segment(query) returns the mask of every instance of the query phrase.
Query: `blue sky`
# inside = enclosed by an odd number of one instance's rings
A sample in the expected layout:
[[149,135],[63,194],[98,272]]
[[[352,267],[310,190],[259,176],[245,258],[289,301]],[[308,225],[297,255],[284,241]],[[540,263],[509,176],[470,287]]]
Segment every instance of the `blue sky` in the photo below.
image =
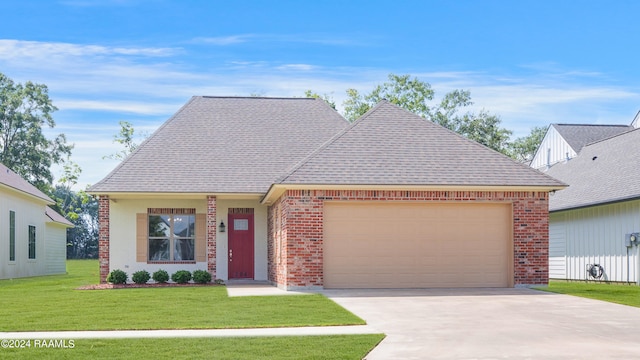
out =
[[640,87],[638,1],[394,1],[220,1],[118,0],[0,1],[0,71],[17,82],[30,81],[47,84],[58,111],[53,114],[57,123],[54,133],[64,132],[75,148],[72,159],[82,167],[81,186],[97,182],[117,164],[101,158],[118,150],[112,139],[122,119],[131,122],[138,131],[151,133],[194,95],[229,95],[300,96],[308,89],[333,97],[340,107],[348,87],[366,92],[385,80],[389,73],[410,74],[432,84],[436,97],[456,88],[470,90],[476,110],[484,109],[501,117],[503,126],[524,137],[531,127],[559,123],[628,124],[640,109]]

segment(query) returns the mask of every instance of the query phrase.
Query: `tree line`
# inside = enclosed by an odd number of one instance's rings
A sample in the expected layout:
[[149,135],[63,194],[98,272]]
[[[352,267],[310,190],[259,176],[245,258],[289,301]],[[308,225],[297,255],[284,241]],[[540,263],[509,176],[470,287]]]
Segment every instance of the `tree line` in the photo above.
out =
[[[96,258],[98,254],[98,201],[83,190],[74,190],[82,171],[79,165],[71,160],[73,144],[68,144],[65,134],[59,134],[47,139],[42,128],[55,128],[55,122],[52,115],[57,109],[49,98],[47,85],[28,82],[23,84],[17,83],[0,72],[0,162],[21,176],[56,201],[54,208],[76,226],[67,230],[67,258]],[[430,84],[409,75],[389,74],[387,81],[374,87],[370,92],[362,93],[355,89],[346,89],[347,98],[343,103],[343,116],[350,121],[354,121],[372,108],[375,104],[384,99],[470,139],[522,162],[531,160],[546,131],[546,127],[533,127],[529,135],[511,140],[512,131],[502,127],[500,117],[483,109],[477,113],[466,110],[473,104],[469,90],[455,90],[445,94],[440,101],[434,101],[435,93]],[[120,131],[114,135],[114,142],[123,146],[118,152],[103,157],[123,161],[138,145],[135,141],[135,129],[130,122],[120,121]],[[331,97],[308,90],[303,96],[323,99],[336,110],[336,103]],[[51,169],[54,164],[63,168],[62,174],[55,182]]]

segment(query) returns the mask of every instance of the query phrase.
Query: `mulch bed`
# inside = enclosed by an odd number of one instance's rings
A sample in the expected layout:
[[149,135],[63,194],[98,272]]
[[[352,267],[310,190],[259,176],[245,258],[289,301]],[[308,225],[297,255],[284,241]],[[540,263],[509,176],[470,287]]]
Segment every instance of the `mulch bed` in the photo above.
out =
[[118,289],[141,288],[151,288],[174,287],[191,287],[214,286],[225,286],[222,284],[217,284],[212,282],[203,284],[199,283],[186,283],[186,284],[168,283],[139,284],[132,283],[130,284],[95,284],[87,285],[76,288],[76,290],[95,290]]

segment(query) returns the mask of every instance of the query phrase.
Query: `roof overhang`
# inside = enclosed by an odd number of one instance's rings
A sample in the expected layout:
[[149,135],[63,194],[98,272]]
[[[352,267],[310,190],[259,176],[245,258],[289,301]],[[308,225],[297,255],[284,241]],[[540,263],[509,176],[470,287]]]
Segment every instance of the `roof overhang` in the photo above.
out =
[[0,190],[5,189],[11,191],[11,192],[23,197],[43,203],[49,205],[53,205],[56,203],[49,198],[44,198],[19,189],[11,186],[9,186],[3,183],[0,183]]
[[395,185],[375,184],[351,184],[347,185],[331,184],[273,184],[260,202],[265,205],[271,205],[288,190],[378,190],[401,191],[500,191],[523,191],[550,192],[563,189],[568,186],[551,186],[547,185],[543,186],[535,186],[531,185],[527,186],[489,185],[405,185],[399,184]]
[[183,199],[196,200],[205,199],[209,196],[216,196],[217,199],[242,200],[260,200],[264,195],[264,193],[205,193],[173,192],[114,192],[92,191],[88,194],[95,196],[109,196],[110,200],[127,199],[161,199],[174,200]]

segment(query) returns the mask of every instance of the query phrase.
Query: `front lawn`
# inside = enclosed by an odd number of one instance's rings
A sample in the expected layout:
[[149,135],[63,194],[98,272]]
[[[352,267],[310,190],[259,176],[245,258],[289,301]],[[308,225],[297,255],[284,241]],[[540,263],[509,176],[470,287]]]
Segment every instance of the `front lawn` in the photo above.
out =
[[611,302],[631,306],[640,307],[640,287],[635,285],[620,284],[614,283],[610,284],[589,282],[578,282],[550,281],[548,288],[537,288],[541,290],[555,293],[571,295]]
[[243,359],[361,359],[383,339],[384,335],[351,335],[347,336],[271,337],[231,338],[188,338],[166,339],[87,339],[74,340],[74,348],[44,348],[0,349],[0,358],[5,359],[30,359],[34,358],[53,359],[125,359],[216,359],[220,360]]
[[74,290],[80,286],[99,283],[99,268],[97,260],[69,260],[67,264],[68,275],[60,275],[0,281],[0,331],[110,330],[139,329],[194,329],[317,326],[365,324],[362,320],[322,295],[249,297],[229,298],[224,286],[198,287],[152,288],[105,290]]

